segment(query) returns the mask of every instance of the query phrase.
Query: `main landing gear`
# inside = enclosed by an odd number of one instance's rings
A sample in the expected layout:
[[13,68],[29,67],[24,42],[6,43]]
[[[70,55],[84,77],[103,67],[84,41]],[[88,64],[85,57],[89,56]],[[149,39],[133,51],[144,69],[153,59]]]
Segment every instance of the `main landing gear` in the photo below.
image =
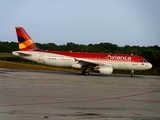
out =
[[135,77],[134,70],[131,70],[131,77]]
[[80,73],[83,75],[87,75],[85,76],[89,75],[89,70],[87,68],[83,69],[84,70]]

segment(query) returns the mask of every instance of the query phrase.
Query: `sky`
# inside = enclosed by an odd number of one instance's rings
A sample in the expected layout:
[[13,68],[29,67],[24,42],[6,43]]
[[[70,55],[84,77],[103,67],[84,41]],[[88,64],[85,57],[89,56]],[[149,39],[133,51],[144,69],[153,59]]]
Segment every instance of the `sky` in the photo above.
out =
[[0,41],[6,41],[10,42],[12,41],[17,42],[17,39],[15,31],[15,27],[19,26],[23,27],[34,41],[40,43],[54,43],[58,45],[62,45],[71,42],[78,44],[97,44],[102,42],[106,42],[116,44],[119,46],[131,45],[130,46],[136,45],[141,46],[151,46],[156,45],[160,46],[160,0],[0,0]]

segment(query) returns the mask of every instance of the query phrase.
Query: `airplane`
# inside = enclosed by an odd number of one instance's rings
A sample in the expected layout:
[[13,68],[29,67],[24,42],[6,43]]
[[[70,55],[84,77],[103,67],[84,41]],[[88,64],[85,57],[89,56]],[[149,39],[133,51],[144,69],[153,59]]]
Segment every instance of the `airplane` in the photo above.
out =
[[43,50],[39,48],[27,33],[23,28],[24,27],[15,27],[18,40],[19,51],[13,51],[12,54],[19,57],[42,64],[60,67],[66,67],[77,68],[82,69],[81,75],[89,75],[89,71],[92,70],[98,72],[102,74],[112,74],[114,69],[121,70],[130,70],[131,72],[131,77],[134,77],[135,75],[134,71],[137,70],[147,70],[152,68],[152,64],[150,63],[144,58],[143,57],[131,54],[118,54],[98,53],[82,52],[62,51],[55,51]]

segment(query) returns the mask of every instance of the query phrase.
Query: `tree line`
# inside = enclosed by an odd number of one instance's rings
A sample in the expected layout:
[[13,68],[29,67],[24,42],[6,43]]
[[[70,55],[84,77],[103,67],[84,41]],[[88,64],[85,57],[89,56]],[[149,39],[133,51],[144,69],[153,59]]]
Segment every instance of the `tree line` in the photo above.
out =
[[[119,46],[115,44],[109,43],[105,42],[107,43],[91,44],[86,45],[82,44],[78,44],[71,42],[66,43],[68,44],[58,45],[57,45],[53,43],[43,43],[45,44],[40,43],[36,43],[38,47],[44,50],[48,50],[63,51],[83,52],[92,52],[113,53],[132,54],[139,55],[145,58],[150,62],[151,62],[154,67],[156,68],[160,68],[160,48],[158,45],[150,46],[131,46],[127,45],[123,46]],[[13,51],[19,50],[17,42],[6,42],[0,41],[0,53],[10,53]]]

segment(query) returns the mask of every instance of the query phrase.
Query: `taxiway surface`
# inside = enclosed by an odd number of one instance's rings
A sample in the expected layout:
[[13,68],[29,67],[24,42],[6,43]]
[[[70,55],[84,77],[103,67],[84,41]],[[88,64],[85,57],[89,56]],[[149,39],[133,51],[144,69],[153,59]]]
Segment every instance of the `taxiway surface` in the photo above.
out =
[[144,76],[138,75],[134,78],[129,77],[129,75],[109,75],[109,76],[97,74],[93,74],[89,76],[83,76],[78,73],[45,71],[27,70],[3,69],[0,69],[0,120],[41,120],[45,119],[48,120],[73,120],[77,119],[82,120],[92,119],[99,120],[160,120],[160,76]]

